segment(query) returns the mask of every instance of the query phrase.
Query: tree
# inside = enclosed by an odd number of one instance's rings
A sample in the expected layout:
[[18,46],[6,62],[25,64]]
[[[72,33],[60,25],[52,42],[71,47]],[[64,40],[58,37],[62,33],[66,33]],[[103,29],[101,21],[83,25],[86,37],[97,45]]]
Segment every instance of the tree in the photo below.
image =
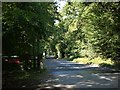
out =
[[54,3],[32,3],[22,2],[16,3],[11,2],[13,3],[3,3],[3,18],[2,16],[3,22],[2,21],[3,29],[3,36],[2,34],[3,40],[3,48],[4,54],[16,54],[22,56],[26,51],[30,54],[34,56],[38,56],[39,60],[38,61],[38,68],[40,67],[39,63],[42,62],[42,56],[44,49],[45,39],[46,41],[48,37],[52,35],[53,31],[52,31],[54,23],[54,18],[55,20],[54,14],[56,10],[56,7]]
[[60,25],[62,24],[64,28],[65,31],[66,29],[66,32],[63,32],[62,37],[65,40],[63,40],[67,46],[66,50],[65,51],[67,54],[67,50],[68,52],[73,54],[73,57],[79,56],[80,57],[85,56],[91,59],[100,56],[106,58],[111,58],[115,61],[117,61],[120,55],[118,51],[120,49],[119,45],[120,41],[119,35],[120,37],[119,28],[119,21],[120,15],[118,14],[120,10],[119,3],[111,3],[107,2],[95,3],[86,3],[72,2],[69,4],[68,2],[66,5],[60,13],[63,18],[62,18],[60,23],[58,24]]

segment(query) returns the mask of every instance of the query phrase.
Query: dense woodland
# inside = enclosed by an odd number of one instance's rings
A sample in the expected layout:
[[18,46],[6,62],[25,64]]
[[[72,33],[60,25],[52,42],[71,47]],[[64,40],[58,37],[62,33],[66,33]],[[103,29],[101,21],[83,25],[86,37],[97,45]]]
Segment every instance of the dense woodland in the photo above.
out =
[[[120,3],[101,2],[97,3],[73,2],[67,2],[63,9],[58,12],[57,10],[58,6],[54,3],[47,2],[41,3],[43,2],[37,3],[28,2],[26,3],[20,2],[14,3],[16,2],[13,2],[9,3],[3,3],[2,10],[2,49],[3,55],[19,55],[24,61],[23,55],[24,57],[25,52],[28,52],[30,56],[39,56],[38,63],[42,62],[44,52],[47,55],[53,54],[56,58],[66,58],[72,60],[76,58],[82,58],[86,57],[90,60],[98,57],[106,59],[111,58],[117,65],[120,59],[120,13]],[[55,23],[55,21],[57,21],[60,23]]]

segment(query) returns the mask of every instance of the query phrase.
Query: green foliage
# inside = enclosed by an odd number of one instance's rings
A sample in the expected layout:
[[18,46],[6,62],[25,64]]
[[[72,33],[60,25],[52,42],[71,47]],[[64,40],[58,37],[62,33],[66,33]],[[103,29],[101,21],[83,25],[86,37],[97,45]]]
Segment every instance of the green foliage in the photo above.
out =
[[[28,59],[30,59],[32,58],[34,63],[32,63],[34,67],[35,68],[40,69],[38,70],[43,69],[43,52],[47,51],[45,49],[48,44],[46,45],[47,42],[50,37],[51,36],[52,36],[55,31],[53,26],[54,24],[54,20],[57,19],[56,14],[56,8],[55,3],[48,2],[44,3],[46,2],[9,2],[10,3],[5,2],[3,3],[2,12],[2,26],[3,32],[2,37],[3,43],[3,54],[12,55],[18,55],[22,61],[22,62],[26,61],[26,63],[22,65],[27,69],[28,67],[27,62],[28,64]],[[30,58],[28,58],[24,57],[25,53],[28,52]],[[36,63],[35,59],[36,55],[38,58]]]
[[38,55],[36,54],[42,53],[44,47],[45,41],[48,37],[52,35],[53,31],[52,31],[54,23],[55,16],[55,12],[54,14],[56,8],[54,4],[55,3],[33,3],[21,2],[17,3],[13,2],[11,3],[3,3],[3,13],[2,17],[3,23],[2,21],[3,29],[3,50],[6,54],[6,52],[9,54],[17,54],[21,55],[22,54],[26,51],[33,55]]
[[[120,59],[117,57],[120,57],[120,51],[119,53],[120,47],[120,34],[119,29],[120,21],[119,23],[120,17],[119,12],[120,8],[120,4],[118,3],[100,2],[102,3],[84,3],[72,2],[71,4],[67,3],[66,5],[60,13],[62,17],[61,20],[61,21],[58,26],[62,24],[63,26],[66,31],[61,34],[63,35],[62,38],[64,39],[59,38],[59,40],[63,40],[66,45],[65,49],[64,47],[64,52],[68,54],[68,56],[73,58],[74,59],[76,57],[86,57],[90,59],[90,60],[100,56],[100,57],[109,58],[110,58],[115,61],[119,61]],[[96,61],[98,60],[99,62],[98,58]]]
[[[120,26],[120,13],[119,15],[120,9],[120,4],[118,3],[101,2],[99,3],[83,3],[75,2],[67,3],[63,9],[58,13],[56,7],[54,3],[17,3],[13,2],[15,3],[3,3],[3,18],[2,16],[3,23],[2,21],[3,29],[3,51],[8,51],[8,53],[12,53],[22,54],[26,51],[28,51],[33,55],[40,54],[47,51],[49,53],[52,51],[56,57],[65,58],[63,57],[72,59],[80,57],[83,58],[85,57],[94,62],[99,61],[100,63],[103,59],[100,62],[98,58],[96,57],[110,58],[116,62],[119,62],[120,58],[120,30],[119,32]],[[56,20],[60,20],[58,24],[54,24],[55,19]]]

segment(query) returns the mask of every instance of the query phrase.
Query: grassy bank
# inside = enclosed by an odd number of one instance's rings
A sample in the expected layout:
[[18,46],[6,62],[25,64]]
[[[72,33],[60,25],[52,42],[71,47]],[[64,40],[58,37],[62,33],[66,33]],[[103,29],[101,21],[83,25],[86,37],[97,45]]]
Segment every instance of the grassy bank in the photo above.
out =
[[79,58],[73,59],[72,63],[73,62],[74,62],[86,64],[95,64],[101,66],[105,66],[110,67],[114,65],[114,62],[110,59],[105,59],[98,57],[90,60],[89,58]]

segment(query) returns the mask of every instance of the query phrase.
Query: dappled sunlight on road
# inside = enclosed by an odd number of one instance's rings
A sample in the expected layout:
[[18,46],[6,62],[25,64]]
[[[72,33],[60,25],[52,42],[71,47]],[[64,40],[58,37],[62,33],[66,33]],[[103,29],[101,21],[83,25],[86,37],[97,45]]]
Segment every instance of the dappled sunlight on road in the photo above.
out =
[[75,88],[75,85],[69,85],[57,84],[51,85],[53,84],[46,84],[42,85],[38,85],[38,88],[34,90],[40,90],[44,89],[44,90],[49,89],[52,90],[50,89],[55,90],[64,90],[68,89]]
[[[17,80],[12,83],[16,84],[16,81],[18,81],[20,85],[17,87],[24,88],[34,88],[34,90],[67,90],[81,90],[82,88],[113,88],[118,88],[118,77],[120,74],[119,72],[113,72],[110,70],[103,68],[99,67],[95,67],[88,65],[75,63],[63,60],[50,59],[46,59],[44,63],[47,69],[45,73],[43,73],[43,75],[37,77],[40,77],[39,79],[37,78],[37,80],[32,78],[29,80],[24,80],[24,82],[23,83],[21,78],[21,80]],[[107,89],[103,89],[105,90]]]
[[75,87],[75,85],[63,85],[60,84],[56,85],[52,85],[55,87],[60,87],[71,88]]
[[48,68],[48,73],[45,77],[43,81],[43,87],[46,82],[49,86],[53,87],[57,87],[72,88],[117,88],[118,86],[118,77],[119,73],[103,72],[102,73],[103,69],[99,67],[95,67],[88,65],[75,63],[63,60],[49,59],[47,59],[45,63],[47,68]]

